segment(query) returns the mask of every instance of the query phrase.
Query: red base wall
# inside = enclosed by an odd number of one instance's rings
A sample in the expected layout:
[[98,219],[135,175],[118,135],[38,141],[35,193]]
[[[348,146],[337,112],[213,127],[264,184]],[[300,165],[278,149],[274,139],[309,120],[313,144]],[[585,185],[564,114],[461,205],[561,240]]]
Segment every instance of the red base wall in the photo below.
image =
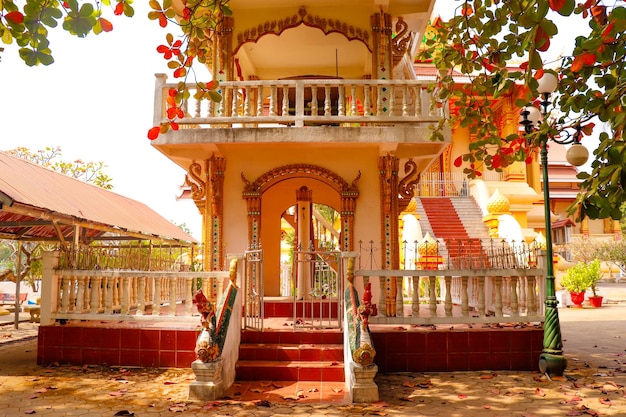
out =
[[[539,357],[542,351],[543,329],[534,327],[525,329],[503,328],[493,329],[433,330],[421,328],[406,330],[373,331],[372,335],[376,354],[375,360],[380,372],[419,372],[487,370],[537,370]],[[82,327],[78,325],[40,326],[38,342],[38,364],[44,366],[56,362],[60,364],[188,368],[196,358],[194,351],[198,330],[192,329],[125,328],[113,327]],[[323,337],[323,333],[309,332],[310,337],[318,335]]]
[[194,350],[199,331],[192,329],[160,329],[152,328],[144,329],[138,328],[82,327],[74,325],[71,326],[43,326],[39,328],[37,361],[39,365],[46,365],[56,362],[60,364],[153,367],[163,367],[188,368],[196,358]]

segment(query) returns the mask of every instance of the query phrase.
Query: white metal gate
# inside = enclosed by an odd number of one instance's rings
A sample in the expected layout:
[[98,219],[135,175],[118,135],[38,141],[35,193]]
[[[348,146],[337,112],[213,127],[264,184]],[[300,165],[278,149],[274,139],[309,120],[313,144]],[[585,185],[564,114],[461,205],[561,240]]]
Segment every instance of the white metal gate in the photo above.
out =
[[245,252],[245,275],[243,292],[244,296],[244,327],[250,329],[263,330],[264,304],[263,296],[264,292],[263,281],[263,253],[262,249],[256,249],[254,250],[249,250]]
[[342,310],[343,300],[341,251],[297,251],[295,255],[294,282],[294,328],[342,328]]

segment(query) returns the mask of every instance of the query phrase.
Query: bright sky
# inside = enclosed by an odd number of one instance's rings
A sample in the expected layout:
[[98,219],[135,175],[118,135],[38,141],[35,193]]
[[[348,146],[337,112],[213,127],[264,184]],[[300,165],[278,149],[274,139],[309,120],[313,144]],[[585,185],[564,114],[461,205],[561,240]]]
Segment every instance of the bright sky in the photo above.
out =
[[[186,172],[153,148],[146,136],[148,129],[152,126],[155,73],[170,73],[155,47],[164,42],[165,32],[156,22],[147,20],[148,1],[141,0],[134,3],[136,12],[132,19],[122,17],[110,18],[115,28],[112,32],[80,39],[70,36],[59,28],[51,31],[50,38],[55,64],[30,68],[18,57],[16,44],[6,45],[0,64],[0,150],[8,150],[22,145],[34,151],[50,146],[61,146],[64,160],[104,161],[107,165],[106,172],[112,178],[115,192],[145,203],[165,218],[177,224],[186,224],[196,239],[201,239],[201,220],[193,201],[176,201]],[[441,8],[446,16],[454,11],[446,0]],[[563,50],[554,44],[552,50],[557,54]],[[566,43],[572,45],[573,37],[567,36]]]
[[147,1],[141,0],[134,3],[136,12],[133,18],[120,17],[110,18],[115,28],[112,32],[80,39],[71,36],[59,28],[50,31],[51,47],[55,61],[52,65],[30,68],[19,58],[16,44],[6,46],[0,64],[0,150],[8,150],[22,145],[34,151],[47,147],[61,146],[63,160],[103,161],[107,164],[106,173],[113,179],[114,191],[127,197],[143,202],[167,219],[177,224],[186,224],[196,239],[201,239],[201,223],[198,211],[192,201],[176,201],[186,172],[152,147],[146,135],[152,126],[155,73],[171,73],[156,50],[157,45],[164,42],[165,32],[156,22],[147,20]]

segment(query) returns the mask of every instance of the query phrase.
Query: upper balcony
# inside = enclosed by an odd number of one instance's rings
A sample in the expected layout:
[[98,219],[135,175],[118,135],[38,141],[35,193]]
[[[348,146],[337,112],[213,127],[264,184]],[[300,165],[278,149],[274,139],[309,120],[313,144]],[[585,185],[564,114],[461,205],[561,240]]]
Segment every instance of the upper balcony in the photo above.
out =
[[[205,150],[210,147],[238,143],[309,143],[384,144],[385,149],[408,154],[415,154],[415,147],[419,147],[419,154],[437,156],[449,141],[449,134],[441,141],[430,141],[430,127],[446,116],[447,103],[438,101],[427,90],[428,82],[413,80],[354,80],[312,76],[293,79],[221,82],[218,90],[222,97],[221,102],[198,101],[193,98],[196,88],[195,84],[189,84],[190,98],[184,107],[185,117],[177,121],[180,127],[178,131],[170,131],[153,142],[154,146],[163,150],[178,145],[187,145],[187,151],[193,153],[192,148],[201,144]],[[167,91],[177,85],[167,82],[166,75],[158,74],[156,78],[154,113],[154,125],[167,122],[166,113]],[[167,155],[181,154],[169,149]]]

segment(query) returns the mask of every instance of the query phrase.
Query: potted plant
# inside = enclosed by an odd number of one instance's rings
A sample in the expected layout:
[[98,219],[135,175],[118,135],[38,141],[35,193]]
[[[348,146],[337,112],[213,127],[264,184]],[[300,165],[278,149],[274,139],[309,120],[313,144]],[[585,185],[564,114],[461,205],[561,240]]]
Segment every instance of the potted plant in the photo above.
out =
[[601,270],[600,260],[596,259],[587,265],[587,271],[589,275],[590,279],[590,286],[593,295],[588,298],[590,302],[593,307],[601,307],[603,298],[602,296],[597,295],[597,286],[598,282],[602,279],[603,273]]
[[592,281],[587,270],[587,264],[583,262],[579,262],[568,270],[561,280],[560,285],[569,292],[571,300],[575,307],[581,308],[585,297],[586,290],[591,287]]

